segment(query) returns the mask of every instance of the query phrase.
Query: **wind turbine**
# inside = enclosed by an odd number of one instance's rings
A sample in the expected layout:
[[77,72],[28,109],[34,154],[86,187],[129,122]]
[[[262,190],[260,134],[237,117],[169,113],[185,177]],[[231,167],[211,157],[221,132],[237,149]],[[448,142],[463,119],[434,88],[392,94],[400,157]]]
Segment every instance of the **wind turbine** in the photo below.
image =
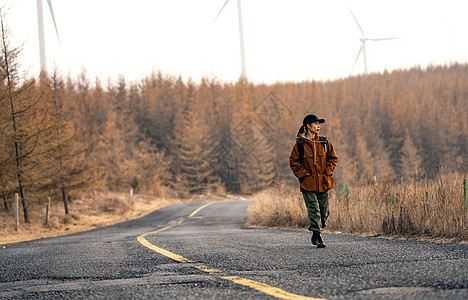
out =
[[[245,57],[244,43],[243,30],[242,13],[241,4],[241,0],[237,0],[238,20],[239,33],[240,45],[241,59],[242,75],[242,79],[245,83],[247,80],[246,70]],[[214,23],[225,7],[230,0],[226,0],[224,4],[219,12],[213,22]]]
[[[39,42],[40,62],[40,66],[41,72],[46,70],[46,63],[45,46],[44,23],[43,11],[42,2],[44,0],[37,0],[37,5],[38,27]],[[51,0],[47,0],[49,8],[51,14],[58,40],[60,41],[58,32],[55,18],[52,5]]]
[[369,41],[380,41],[396,39],[400,39],[400,37],[384,38],[368,38],[366,37],[362,28],[354,15],[349,7],[346,5],[349,11],[356,23],[362,34],[362,37],[359,39],[362,43],[357,55],[356,59],[353,65],[351,72],[351,74],[360,56],[361,52],[363,53],[364,67],[364,71],[367,76],[368,72],[367,63],[366,42]]

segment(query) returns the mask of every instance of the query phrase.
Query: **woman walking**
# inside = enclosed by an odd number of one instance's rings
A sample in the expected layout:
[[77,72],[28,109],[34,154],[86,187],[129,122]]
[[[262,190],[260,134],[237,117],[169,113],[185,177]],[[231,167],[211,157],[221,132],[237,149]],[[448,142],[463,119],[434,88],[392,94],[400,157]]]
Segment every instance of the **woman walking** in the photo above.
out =
[[324,137],[319,135],[320,129],[320,125],[326,121],[310,113],[304,118],[303,123],[297,135],[296,143],[293,148],[290,157],[290,167],[300,183],[300,189],[303,194],[304,200],[308,211],[309,225],[308,229],[313,232],[311,240],[313,245],[317,245],[318,248],[324,248],[325,244],[322,238],[321,233],[326,224],[329,215],[328,196],[328,191],[334,187],[335,182],[332,177],[337,163],[337,157],[332,144]]

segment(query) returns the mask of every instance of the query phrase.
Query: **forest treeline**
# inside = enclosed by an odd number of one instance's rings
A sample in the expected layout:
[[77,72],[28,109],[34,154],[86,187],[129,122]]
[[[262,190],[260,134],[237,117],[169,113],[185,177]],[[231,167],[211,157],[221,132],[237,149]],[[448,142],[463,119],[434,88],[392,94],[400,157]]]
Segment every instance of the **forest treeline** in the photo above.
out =
[[19,50],[10,46],[2,23],[2,51],[0,75],[0,192],[6,210],[11,205],[14,193],[20,193],[26,220],[28,204],[49,197],[63,200],[66,211],[69,197],[84,190],[99,189],[140,192],[181,197],[197,194],[218,193],[253,193],[278,182],[297,183],[290,170],[288,158],[303,118],[309,112],[326,119],[321,132],[332,142],[339,158],[335,178],[340,184],[367,185],[382,181],[401,180],[435,176],[442,165],[445,171],[467,171],[468,135],[468,64],[458,64],[419,68],[359,76],[330,81],[279,82],[274,84],[255,84],[241,81],[229,83],[206,77],[197,82],[159,73],[149,74],[136,82],[128,82],[123,75],[117,82],[102,83],[100,79],[90,80],[84,72],[75,78],[43,73],[39,78],[28,78],[20,74],[17,57]]

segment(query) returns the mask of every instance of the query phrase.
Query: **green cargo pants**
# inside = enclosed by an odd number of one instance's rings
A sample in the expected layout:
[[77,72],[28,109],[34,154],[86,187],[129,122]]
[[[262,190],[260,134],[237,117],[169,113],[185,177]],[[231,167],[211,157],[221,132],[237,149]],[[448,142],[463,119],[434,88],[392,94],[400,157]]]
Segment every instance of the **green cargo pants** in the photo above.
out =
[[324,227],[326,227],[326,223],[329,215],[328,191],[324,192],[310,192],[304,191],[303,194],[308,213],[309,221],[309,225],[308,230],[310,231],[321,232]]

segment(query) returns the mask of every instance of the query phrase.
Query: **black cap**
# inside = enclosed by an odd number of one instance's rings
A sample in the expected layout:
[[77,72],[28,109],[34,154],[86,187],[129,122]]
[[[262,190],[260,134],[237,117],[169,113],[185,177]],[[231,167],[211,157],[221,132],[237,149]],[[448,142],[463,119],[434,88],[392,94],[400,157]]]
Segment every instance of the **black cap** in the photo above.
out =
[[318,121],[319,123],[323,123],[326,121],[323,119],[319,119],[316,115],[312,114],[309,114],[304,118],[303,123],[304,125],[313,123]]

